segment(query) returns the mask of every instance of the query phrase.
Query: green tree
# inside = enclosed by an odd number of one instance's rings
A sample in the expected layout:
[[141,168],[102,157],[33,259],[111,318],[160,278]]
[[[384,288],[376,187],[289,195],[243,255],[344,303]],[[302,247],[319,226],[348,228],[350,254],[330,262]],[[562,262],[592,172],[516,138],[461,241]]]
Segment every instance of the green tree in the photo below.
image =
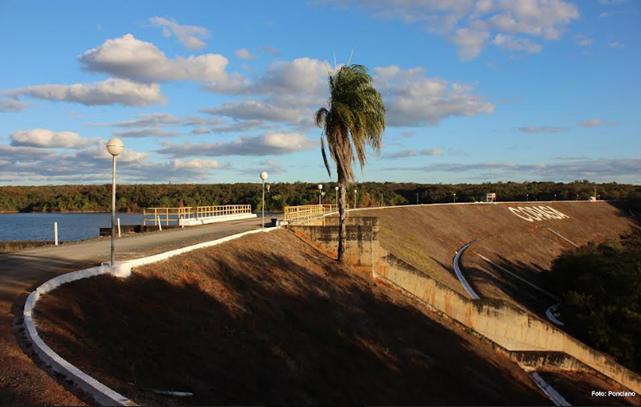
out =
[[316,125],[322,128],[321,139],[321,147],[324,163],[329,175],[331,174],[325,143],[330,156],[336,165],[337,177],[339,189],[339,233],[338,262],[344,262],[346,227],[345,223],[346,211],[346,184],[354,180],[353,165],[356,156],[362,171],[366,161],[366,145],[370,145],[375,152],[379,154],[382,141],[382,135],[385,129],[385,107],[380,94],[374,87],[372,77],[367,73],[367,69],[361,65],[345,65],[335,72],[329,74],[330,97],[328,101],[328,108],[322,107],[316,112],[315,119]]

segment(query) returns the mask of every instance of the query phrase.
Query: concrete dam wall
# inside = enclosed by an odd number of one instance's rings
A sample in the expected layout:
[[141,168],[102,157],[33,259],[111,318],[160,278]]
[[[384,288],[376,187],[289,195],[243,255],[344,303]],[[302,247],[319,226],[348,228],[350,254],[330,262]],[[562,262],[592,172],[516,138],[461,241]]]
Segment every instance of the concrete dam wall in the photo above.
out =
[[[347,260],[357,266],[371,268],[373,277],[395,286],[448,317],[486,337],[507,351],[513,359],[524,365],[532,366],[537,365],[555,369],[580,370],[588,367],[636,392],[641,392],[641,377],[618,363],[611,358],[593,349],[527,311],[501,299],[486,299],[472,300],[460,292],[433,278],[379,245],[379,237],[382,233],[380,220],[374,217],[365,216],[373,212],[367,211],[360,217],[348,217],[346,255]],[[336,253],[338,233],[337,219],[328,218],[325,226],[295,226],[293,230],[314,242],[319,243],[330,253]],[[474,230],[474,225],[465,224],[465,229]],[[442,231],[429,234],[431,239]],[[522,216],[535,216],[525,211]],[[389,209],[390,213],[404,209]],[[487,206],[482,211],[488,211],[492,208]],[[377,215],[386,210],[376,210]],[[557,357],[560,353],[569,357]],[[565,224],[564,231],[571,229]],[[549,212],[550,216],[560,216]],[[603,211],[604,207],[600,206],[598,210]]]

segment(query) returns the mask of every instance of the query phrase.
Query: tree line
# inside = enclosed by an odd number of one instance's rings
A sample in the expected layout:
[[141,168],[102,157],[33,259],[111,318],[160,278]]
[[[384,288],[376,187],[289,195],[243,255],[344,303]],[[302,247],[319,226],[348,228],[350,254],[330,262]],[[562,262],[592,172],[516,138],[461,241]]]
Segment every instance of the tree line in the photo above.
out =
[[[350,206],[367,207],[453,202],[480,202],[486,192],[496,192],[498,201],[542,201],[563,200],[586,200],[594,194],[595,185],[599,199],[614,200],[629,200],[638,204],[641,199],[641,185],[610,183],[597,184],[584,180],[567,183],[543,182],[505,182],[474,184],[433,184],[374,182],[352,183],[347,189],[347,201]],[[142,184],[117,186],[117,210],[121,212],[142,212],[143,208],[153,207],[204,206],[234,204],[251,204],[254,211],[261,208],[262,185],[258,183],[236,183],[232,184]],[[0,186],[0,211],[7,212],[106,212],[111,210],[111,184],[101,185],[17,186]],[[270,189],[266,194],[266,211],[280,211],[285,206],[315,204],[319,202],[318,183],[269,183]],[[326,182],[323,186],[322,203],[336,203],[336,183]]]
[[620,244],[609,243],[597,244],[591,243],[574,250],[565,252],[555,260],[550,273],[545,273],[548,288],[560,294],[562,299],[560,309],[562,320],[571,334],[585,343],[614,357],[621,364],[637,372],[641,372],[641,291],[641,233],[637,230],[630,234],[622,236]]

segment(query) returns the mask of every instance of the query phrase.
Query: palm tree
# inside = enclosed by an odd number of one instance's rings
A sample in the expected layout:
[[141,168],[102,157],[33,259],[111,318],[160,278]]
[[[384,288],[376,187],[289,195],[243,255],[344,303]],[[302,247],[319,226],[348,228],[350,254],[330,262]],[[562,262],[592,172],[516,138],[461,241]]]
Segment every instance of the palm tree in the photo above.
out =
[[321,139],[321,146],[324,163],[330,177],[331,172],[325,147],[326,143],[330,155],[336,165],[339,190],[339,233],[338,262],[342,263],[344,259],[346,230],[345,220],[346,214],[346,184],[355,179],[352,167],[356,155],[362,171],[366,161],[366,145],[370,145],[374,152],[379,154],[382,141],[382,134],[385,129],[385,108],[380,94],[373,86],[371,77],[363,65],[345,65],[333,73],[329,73],[330,97],[328,101],[328,109],[324,107],[317,111],[315,117],[316,125],[322,128]]

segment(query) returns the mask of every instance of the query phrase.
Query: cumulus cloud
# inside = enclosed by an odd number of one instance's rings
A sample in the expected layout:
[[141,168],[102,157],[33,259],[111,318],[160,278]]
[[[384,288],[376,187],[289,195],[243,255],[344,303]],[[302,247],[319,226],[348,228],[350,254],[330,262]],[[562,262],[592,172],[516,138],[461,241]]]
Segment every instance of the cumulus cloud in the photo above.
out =
[[435,148],[433,149],[422,149],[420,150],[416,149],[412,149],[404,150],[393,153],[389,153],[384,155],[385,158],[392,159],[404,158],[422,156],[443,156],[442,148]]
[[244,49],[239,49],[235,51],[235,54],[238,58],[246,60],[252,60],[255,58],[248,50],[243,48]]
[[47,129],[41,129],[37,128],[30,130],[20,130],[16,131],[11,134],[11,145],[16,146],[43,148],[78,148],[86,145],[90,142],[76,133],[67,131],[57,132]]
[[313,149],[318,145],[317,141],[311,139],[300,133],[282,132],[271,132],[260,136],[242,136],[236,140],[231,142],[205,143],[198,143],[194,144],[187,142],[180,144],[176,144],[168,142],[163,143],[163,147],[157,151],[158,153],[175,157],[202,156],[256,156],[281,155]]
[[599,127],[603,121],[603,119],[590,119],[580,123],[580,126],[584,128],[590,128]]
[[20,112],[25,110],[28,105],[28,103],[17,100],[0,98],[0,112]]
[[176,36],[181,43],[187,48],[191,50],[203,49],[206,45],[202,40],[208,38],[210,34],[209,30],[203,27],[188,25],[180,25],[175,21],[177,20],[160,17],[153,17],[148,20],[154,26],[158,26],[163,28],[163,35],[170,38],[172,34]]
[[327,0],[326,3],[338,3],[342,6],[351,5],[373,11],[375,17],[398,20],[407,24],[419,24],[427,31],[446,38],[458,47],[458,55],[461,60],[471,60],[476,58],[488,43],[513,51],[539,52],[542,47],[531,39],[557,40],[570,23],[580,18],[578,7],[573,3],[562,0],[387,0],[353,0],[346,2],[339,0]]
[[[7,145],[0,144],[0,181],[7,183],[16,183],[29,184],[34,182],[63,183],[103,183],[110,182],[112,157],[106,150],[104,141],[92,141],[91,143],[77,149],[60,152],[54,149]],[[185,160],[178,159],[156,162],[149,161],[149,154],[126,148],[118,159],[118,170],[120,182],[131,183],[167,181],[190,181],[197,177],[205,180],[212,170],[217,171],[231,169],[230,164],[224,165],[215,160],[203,159]]]
[[625,46],[624,44],[618,41],[617,41],[610,43],[608,46],[611,48],[621,48]]
[[55,84],[39,85],[4,91],[4,94],[15,97],[24,96],[29,96],[40,99],[55,101],[73,102],[88,105],[109,105],[118,104],[128,106],[142,106],[165,103],[166,98],[161,94],[159,84],[145,84],[122,79],[111,78],[104,81],[88,84],[59,85]]
[[145,128],[141,129],[122,131],[117,131],[113,133],[115,135],[119,137],[130,138],[142,138],[157,137],[161,138],[172,137],[177,137],[183,135],[183,133],[174,131],[167,131],[156,128]]
[[415,68],[404,70],[394,65],[374,68],[374,76],[375,84],[382,94],[387,110],[387,121],[390,126],[400,126],[411,127],[429,124],[435,126],[443,119],[452,116],[472,116],[480,114],[492,114],[495,106],[480,96],[473,93],[473,87],[457,83],[452,83],[440,78],[426,78],[424,68]]
[[171,59],[167,58],[164,53],[151,43],[136,39],[132,34],[127,34],[122,37],[106,40],[99,48],[90,49],[77,58],[87,71],[106,73],[118,77],[145,82],[162,82],[180,80],[187,80],[199,82],[221,80],[227,77],[225,70],[228,63],[227,57],[217,54],[209,54]]
[[526,127],[520,127],[518,130],[525,133],[559,133],[568,131],[568,129],[563,127],[553,126],[528,126]]

